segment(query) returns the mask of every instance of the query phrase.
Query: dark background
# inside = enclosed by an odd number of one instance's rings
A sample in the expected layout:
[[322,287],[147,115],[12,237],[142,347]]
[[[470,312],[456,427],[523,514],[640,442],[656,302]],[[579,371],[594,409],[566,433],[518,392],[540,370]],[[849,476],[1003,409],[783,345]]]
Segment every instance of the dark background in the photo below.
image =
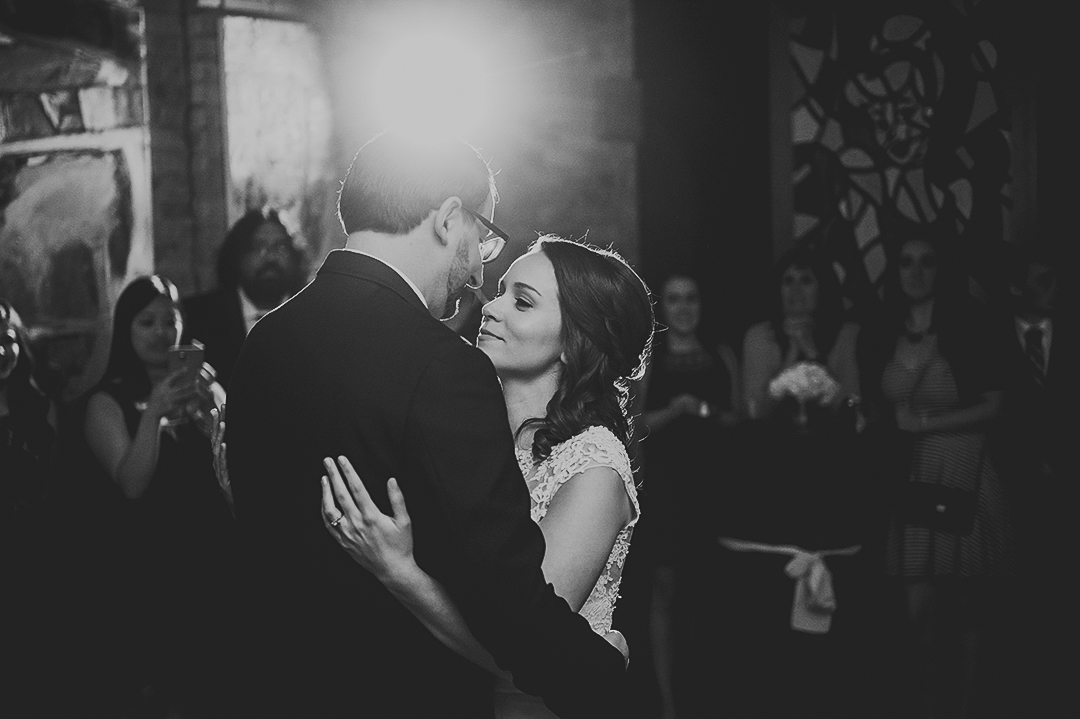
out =
[[[672,271],[689,269],[702,280],[705,304],[703,322],[723,339],[737,345],[746,326],[764,316],[769,298],[769,272],[773,257],[771,205],[768,64],[769,2],[716,3],[693,0],[635,0],[636,75],[643,92],[643,136],[640,159],[642,265],[651,287]],[[1035,106],[1038,236],[1018,240],[1044,243],[1057,253],[1065,278],[1075,278],[1078,270],[1075,206],[1080,193],[1076,167],[1078,153],[1076,101],[1077,29],[1067,16],[1068,4],[985,0],[1001,23],[1004,61],[1015,63]],[[777,0],[777,5],[793,15],[820,5],[866,12],[866,3]],[[895,7],[914,6],[918,2],[892,2]],[[1075,304],[1075,293],[1066,295]]]

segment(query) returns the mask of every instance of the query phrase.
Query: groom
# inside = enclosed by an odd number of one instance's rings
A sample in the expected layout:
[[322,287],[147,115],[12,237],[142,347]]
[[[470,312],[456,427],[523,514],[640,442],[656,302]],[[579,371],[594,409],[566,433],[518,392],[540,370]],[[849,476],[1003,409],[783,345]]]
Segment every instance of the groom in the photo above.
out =
[[545,541],[529,513],[529,497],[515,458],[506,410],[494,369],[487,357],[438,321],[453,315],[466,287],[482,284],[486,225],[497,197],[490,169],[474,148],[456,141],[418,145],[386,133],[367,143],[355,156],[339,195],[339,217],[348,236],[345,249],[331,252],[310,286],[255,325],[245,342],[230,387],[227,426],[229,472],[246,547],[242,564],[249,589],[238,612],[247,630],[242,661],[248,704],[276,716],[383,717],[492,716],[491,677],[444,647],[368,573],[353,562],[325,530],[319,512],[322,457],[348,455],[383,511],[389,511],[385,480],[396,476],[409,504],[418,564],[447,587],[473,632],[524,692],[540,695],[559,717],[625,716],[624,659],[556,594],[541,572]]

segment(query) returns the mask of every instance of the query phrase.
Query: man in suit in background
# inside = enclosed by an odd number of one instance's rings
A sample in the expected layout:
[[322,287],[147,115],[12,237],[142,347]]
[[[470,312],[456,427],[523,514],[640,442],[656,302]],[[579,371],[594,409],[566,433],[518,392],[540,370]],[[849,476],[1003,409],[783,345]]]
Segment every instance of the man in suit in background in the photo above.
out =
[[271,209],[248,211],[228,232],[218,253],[217,265],[218,285],[214,291],[184,299],[182,305],[185,317],[183,342],[199,341],[205,348],[205,359],[216,371],[218,381],[227,391],[233,368],[246,335],[257,320],[298,291],[306,279],[306,268],[303,254],[277,212]]
[[483,262],[493,259],[501,245],[490,221],[497,196],[488,164],[467,143],[446,141],[419,145],[388,133],[368,142],[356,155],[339,195],[339,215],[348,238],[345,249],[331,252],[310,285],[255,325],[245,342],[230,384],[226,443],[237,517],[246,545],[244,564],[251,590],[237,610],[249,628],[242,668],[248,678],[245,702],[266,701],[265,710],[279,716],[492,717],[492,677],[441,645],[376,579],[349,558],[324,527],[320,511],[322,458],[348,455],[382,511],[390,513],[385,481],[395,476],[410,506],[416,563],[445,586],[474,634],[524,692],[541,696],[562,717],[626,716],[624,658],[557,595],[542,573],[544,538],[530,516],[530,500],[516,458],[501,388],[490,360],[439,320],[453,316],[464,293],[483,284]]
[[1056,716],[1066,705],[1080,711],[1071,687],[1077,667],[1074,657],[1077,637],[1076,606],[1078,602],[1076,560],[1078,545],[1078,443],[1080,439],[1080,396],[1078,336],[1075,321],[1061,306],[1061,278],[1050,254],[1038,248],[1023,251],[1014,258],[1010,290],[1011,310],[999,327],[1005,368],[1005,407],[1001,448],[1005,475],[1010,487],[1018,543],[1022,624],[1027,626],[1028,654],[1025,663],[1031,684],[1024,696],[1041,703],[1044,713],[1031,706],[1032,715]]

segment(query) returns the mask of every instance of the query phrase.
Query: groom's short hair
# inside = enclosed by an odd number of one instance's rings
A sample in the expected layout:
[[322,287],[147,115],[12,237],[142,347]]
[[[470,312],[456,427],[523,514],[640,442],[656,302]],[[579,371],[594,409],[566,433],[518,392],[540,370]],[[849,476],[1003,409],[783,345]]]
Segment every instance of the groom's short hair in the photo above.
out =
[[449,197],[458,196],[469,210],[479,211],[489,196],[498,199],[491,169],[476,148],[460,140],[422,140],[387,132],[366,142],[354,156],[338,196],[338,216],[346,235],[363,230],[403,235],[417,226]]

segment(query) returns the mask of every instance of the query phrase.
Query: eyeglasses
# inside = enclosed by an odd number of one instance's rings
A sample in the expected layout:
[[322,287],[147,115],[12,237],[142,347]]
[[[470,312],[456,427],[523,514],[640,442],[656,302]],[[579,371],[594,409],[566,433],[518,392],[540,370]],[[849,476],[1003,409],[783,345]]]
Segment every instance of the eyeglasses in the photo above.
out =
[[487,238],[480,241],[480,252],[482,264],[486,264],[496,259],[509,239],[509,235],[499,228],[493,223],[482,215],[463,206],[461,207],[464,211],[482,224],[493,236]]
[[272,255],[283,256],[287,256],[291,251],[291,245],[286,241],[280,241],[267,244],[253,244],[250,248],[249,252],[253,257],[261,259]]

